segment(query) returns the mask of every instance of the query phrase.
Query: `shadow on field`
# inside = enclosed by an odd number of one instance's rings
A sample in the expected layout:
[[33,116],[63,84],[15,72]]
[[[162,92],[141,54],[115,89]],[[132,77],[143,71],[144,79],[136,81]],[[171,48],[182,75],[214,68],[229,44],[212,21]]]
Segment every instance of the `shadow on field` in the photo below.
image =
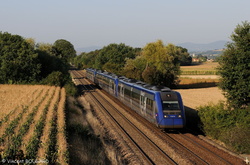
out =
[[185,84],[181,84],[177,85],[177,89],[183,89],[198,88],[205,88],[214,87],[218,86],[218,82],[201,82],[199,83]]
[[198,115],[198,111],[192,108],[185,106],[186,124],[187,128],[192,130],[199,134],[200,135],[204,135],[203,130],[202,132],[200,125],[201,127],[201,123],[200,118]]

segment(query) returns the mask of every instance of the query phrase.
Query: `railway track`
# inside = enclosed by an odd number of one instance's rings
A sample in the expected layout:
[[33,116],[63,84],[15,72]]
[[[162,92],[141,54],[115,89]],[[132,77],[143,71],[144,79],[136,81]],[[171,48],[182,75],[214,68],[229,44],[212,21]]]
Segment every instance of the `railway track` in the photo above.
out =
[[138,150],[143,157],[146,162],[146,164],[177,164],[174,160],[169,157],[164,151],[151,140],[141,131],[114,106],[107,101],[99,92],[88,92],[93,90],[91,86],[92,85],[86,86],[87,81],[83,82],[84,81],[81,82],[85,84],[84,89],[90,94],[93,101],[100,108],[98,109],[102,109],[102,113],[110,119],[123,134],[124,135],[129,139],[130,143],[134,145]]
[[167,132],[163,130],[161,130],[157,128],[132,110],[122,103],[121,103],[116,99],[112,99],[116,102],[124,109],[129,113],[135,118],[144,126],[142,129],[148,129],[152,131],[154,135],[154,136],[151,136],[152,139],[156,139],[155,136],[163,142],[168,144],[178,153],[176,154],[181,154],[184,159],[188,160],[193,164],[238,164],[245,164],[243,160],[231,155],[228,153],[222,150],[217,148],[201,139],[196,135],[188,132],[187,133],[183,133],[179,131],[171,131]]
[[[172,156],[174,155],[181,155],[182,159],[191,164],[244,164],[244,161],[236,157],[232,157],[232,156],[207,143],[200,139],[196,136],[190,133],[173,132],[171,133],[163,132],[147,121],[135,112],[131,110],[117,99],[115,99],[111,96],[105,94],[106,92],[102,90],[102,92],[88,92],[91,91],[97,91],[89,87],[92,85],[84,80],[83,81],[84,74],[80,72],[75,71],[71,73],[75,76],[74,83],[84,84],[88,84],[90,85],[85,85],[86,91],[91,94],[94,101],[100,108],[105,109],[103,113],[107,113],[105,115],[109,116],[118,127],[124,126],[123,128],[119,128],[131,139],[130,141],[134,144],[144,157],[145,160],[147,160],[147,164],[176,164],[176,163],[180,164],[177,159],[181,157]],[[112,105],[110,100],[116,103],[120,108],[116,108],[116,107]],[[132,118],[136,118],[138,124],[132,124]],[[132,139],[132,136],[140,136],[139,140]],[[120,107],[121,108],[126,110],[127,115],[121,112]],[[158,154],[149,156],[153,151]],[[165,159],[163,163],[162,160],[157,160],[161,157]],[[144,133],[145,130],[148,130],[152,133]],[[169,153],[169,146],[172,150],[172,153]],[[110,97],[108,99],[104,97]]]

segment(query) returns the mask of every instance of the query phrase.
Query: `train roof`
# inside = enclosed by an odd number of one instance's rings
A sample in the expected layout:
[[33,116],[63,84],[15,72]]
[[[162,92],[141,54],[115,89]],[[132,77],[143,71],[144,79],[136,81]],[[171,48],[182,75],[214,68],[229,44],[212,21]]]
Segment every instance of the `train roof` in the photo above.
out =
[[133,79],[130,79],[124,76],[118,76],[112,73],[106,71],[98,70],[91,68],[86,69],[95,72],[96,70],[96,74],[102,75],[102,76],[110,78],[114,80],[117,79],[119,79],[119,83],[120,82],[129,86],[132,87],[142,90],[152,93],[163,92],[167,92],[171,91],[171,89],[167,87],[163,87],[155,86],[148,84],[144,82]]
[[86,68],[87,71],[92,71],[92,72],[96,71],[96,69],[90,68]]
[[134,88],[141,90],[143,90],[150,93],[154,94],[160,92],[167,92],[171,91],[171,89],[167,87],[162,87],[154,86],[144,83],[146,82],[138,81],[134,81],[134,79],[131,79],[133,80],[126,78],[128,79],[120,79],[119,77],[119,82],[120,82]]
[[101,76],[107,77],[113,79],[117,79],[118,77],[118,76],[112,73],[105,71],[104,72],[100,70],[98,70],[96,74],[103,75]]

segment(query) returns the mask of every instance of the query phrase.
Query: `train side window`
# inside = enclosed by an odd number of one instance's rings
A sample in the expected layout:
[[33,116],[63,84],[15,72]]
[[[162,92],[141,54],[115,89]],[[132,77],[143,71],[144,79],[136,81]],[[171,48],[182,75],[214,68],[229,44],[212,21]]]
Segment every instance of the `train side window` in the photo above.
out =
[[130,97],[131,91],[125,88],[124,94],[128,96],[129,97]]
[[133,100],[139,104],[140,99],[140,95],[134,92],[132,92],[132,96]]
[[153,100],[152,100],[148,98],[146,101],[147,103],[146,102],[147,106],[147,108],[148,106],[151,110],[153,106]]

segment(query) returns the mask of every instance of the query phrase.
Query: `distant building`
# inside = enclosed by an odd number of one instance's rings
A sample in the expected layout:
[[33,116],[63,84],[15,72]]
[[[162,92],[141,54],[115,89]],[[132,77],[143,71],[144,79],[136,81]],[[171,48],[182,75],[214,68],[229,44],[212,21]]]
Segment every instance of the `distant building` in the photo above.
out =
[[214,59],[207,59],[208,62],[214,62]]
[[200,62],[200,59],[196,58],[192,58],[192,62]]

